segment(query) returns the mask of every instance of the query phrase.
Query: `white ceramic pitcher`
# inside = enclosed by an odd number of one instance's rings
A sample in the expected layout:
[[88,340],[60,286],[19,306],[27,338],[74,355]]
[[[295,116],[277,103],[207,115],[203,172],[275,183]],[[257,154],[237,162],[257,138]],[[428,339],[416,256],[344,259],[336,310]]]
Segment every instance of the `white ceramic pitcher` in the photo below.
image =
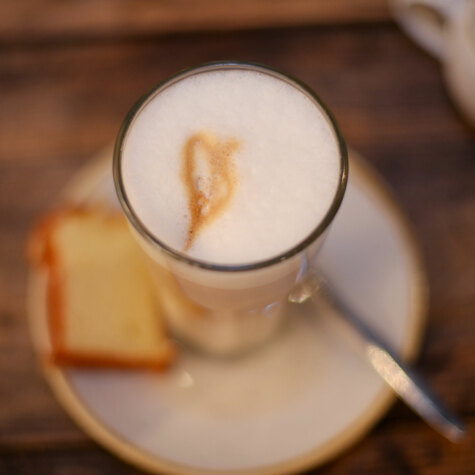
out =
[[396,18],[406,33],[424,49],[441,61],[444,71],[446,82],[452,97],[459,108],[471,123],[475,125],[475,0],[392,0],[393,10]]

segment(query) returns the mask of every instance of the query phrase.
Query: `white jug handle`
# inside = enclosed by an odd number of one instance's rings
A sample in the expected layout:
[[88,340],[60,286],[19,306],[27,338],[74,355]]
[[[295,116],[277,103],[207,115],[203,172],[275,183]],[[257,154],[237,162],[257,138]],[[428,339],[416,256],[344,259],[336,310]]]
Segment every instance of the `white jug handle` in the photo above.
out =
[[442,61],[444,56],[445,44],[445,30],[448,24],[452,19],[456,11],[461,7],[465,0],[391,0],[394,13],[401,26],[411,38],[419,44],[423,49]]

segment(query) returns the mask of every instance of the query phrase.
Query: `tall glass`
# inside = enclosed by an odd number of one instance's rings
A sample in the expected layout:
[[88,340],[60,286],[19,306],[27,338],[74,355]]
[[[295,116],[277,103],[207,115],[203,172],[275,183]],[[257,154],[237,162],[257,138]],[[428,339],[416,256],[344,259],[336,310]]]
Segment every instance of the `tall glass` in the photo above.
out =
[[[259,345],[270,337],[280,325],[285,315],[285,306],[289,292],[304,278],[310,263],[323,242],[327,231],[341,204],[347,183],[348,163],[346,146],[332,115],[317,95],[305,84],[277,70],[260,65],[240,62],[220,62],[205,64],[179,73],[158,84],[140,99],[129,112],[119,132],[115,147],[113,168],[115,184],[118,196],[133,233],[148,257],[152,274],[156,281],[159,300],[168,325],[176,337],[196,348],[215,354],[235,354]],[[328,121],[339,151],[339,179],[332,202],[323,219],[319,220],[310,234],[285,252],[272,258],[242,265],[220,265],[195,259],[170,247],[144,225],[128,198],[122,172],[123,146],[135,119],[150,100],[174,83],[190,76],[212,71],[229,70],[252,70],[268,75],[285,82],[307,95]]]

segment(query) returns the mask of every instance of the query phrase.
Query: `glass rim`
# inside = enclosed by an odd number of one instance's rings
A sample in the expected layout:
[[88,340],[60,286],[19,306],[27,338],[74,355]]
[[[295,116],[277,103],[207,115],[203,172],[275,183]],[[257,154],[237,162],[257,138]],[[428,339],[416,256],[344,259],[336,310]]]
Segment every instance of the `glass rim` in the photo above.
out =
[[[339,208],[344,196],[348,179],[348,156],[347,147],[336,121],[329,109],[317,94],[305,83],[277,69],[257,63],[231,60],[204,63],[193,67],[187,68],[159,82],[141,97],[130,109],[120,127],[114,147],[113,160],[113,176],[116,192],[122,208],[129,222],[133,227],[148,243],[158,247],[168,256],[180,262],[206,270],[226,272],[250,271],[269,267],[287,260],[303,251],[321,236],[331,223]],[[162,241],[149,230],[134,211],[126,192],[122,174],[121,166],[123,145],[129,128],[135,118],[141,110],[156,95],[175,83],[189,76],[213,71],[232,70],[252,70],[278,78],[293,86],[308,96],[317,104],[328,119],[337,141],[340,157],[340,169],[338,185],[331,203],[324,216],[310,234],[286,251],[270,258],[245,264],[218,264],[193,258],[173,248]]]

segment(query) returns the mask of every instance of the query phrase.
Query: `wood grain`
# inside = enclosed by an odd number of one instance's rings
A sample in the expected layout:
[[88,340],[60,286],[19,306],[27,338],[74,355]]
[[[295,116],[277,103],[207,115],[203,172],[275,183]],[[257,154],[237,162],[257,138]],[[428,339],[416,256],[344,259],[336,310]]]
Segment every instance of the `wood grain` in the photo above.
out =
[[22,41],[84,37],[141,35],[190,31],[242,30],[242,29],[353,22],[381,21],[389,19],[389,10],[385,0],[235,0],[85,0],[81,1],[69,0],[33,0],[22,2],[15,0],[3,0],[0,4],[0,40],[9,41],[13,40]]
[[432,432],[399,402],[378,426],[354,448],[318,472],[330,474],[458,474],[473,473],[475,413],[475,252],[475,135],[454,110],[446,95],[438,65],[406,40],[393,25],[381,24],[354,26],[146,37],[117,40],[109,38],[66,43],[14,44],[0,50],[0,474],[20,473],[102,474],[138,473],[89,441],[66,416],[51,395],[38,370],[29,340],[25,309],[27,268],[24,258],[25,239],[34,221],[53,205],[63,185],[96,151],[113,141],[123,117],[136,98],[156,82],[179,69],[203,61],[229,57],[265,62],[294,74],[313,86],[335,113],[348,143],[362,153],[389,183],[412,222],[425,257],[432,294],[427,333],[417,366],[451,407],[460,412],[470,423],[470,437],[459,446],[452,445]]
[[[406,421],[402,420],[382,423],[360,443],[335,460],[328,463],[318,470],[307,472],[329,475],[358,475],[362,474],[375,475],[470,475],[475,464],[475,453],[473,449],[475,442],[475,419],[471,418],[467,441],[464,445],[441,444],[439,437],[417,420]],[[54,447],[50,445],[27,450],[12,450],[2,454],[0,461],[0,474],[31,475],[31,473],[48,475],[54,472],[67,475],[86,474],[101,475],[105,474],[122,475],[137,474],[142,472],[117,460],[114,456],[97,447],[91,442],[86,441],[82,443],[66,444],[59,443]]]

